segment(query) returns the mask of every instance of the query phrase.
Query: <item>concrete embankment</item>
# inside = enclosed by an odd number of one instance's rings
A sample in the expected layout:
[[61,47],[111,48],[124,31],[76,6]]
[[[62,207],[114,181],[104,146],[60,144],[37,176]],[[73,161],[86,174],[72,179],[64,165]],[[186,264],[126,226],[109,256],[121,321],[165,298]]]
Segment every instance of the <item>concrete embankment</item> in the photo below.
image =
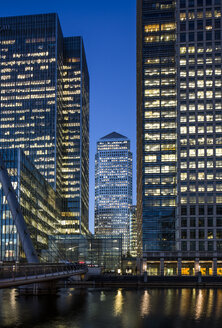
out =
[[106,276],[100,275],[102,276],[92,277],[85,281],[69,281],[68,286],[85,287],[94,287],[98,288],[102,287],[119,288],[166,288],[222,288],[222,277],[201,277],[176,277],[149,277],[145,278],[140,276]]

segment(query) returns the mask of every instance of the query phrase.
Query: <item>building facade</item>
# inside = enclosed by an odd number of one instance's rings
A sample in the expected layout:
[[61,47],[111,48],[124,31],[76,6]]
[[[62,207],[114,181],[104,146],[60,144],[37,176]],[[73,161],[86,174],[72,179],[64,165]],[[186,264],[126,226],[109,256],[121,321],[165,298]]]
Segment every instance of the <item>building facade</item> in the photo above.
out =
[[62,180],[61,171],[62,149],[62,78],[63,56],[63,38],[57,15],[53,14],[39,15],[15,17],[8,17],[0,18],[1,32],[1,74],[0,78],[1,100],[0,123],[0,148],[22,148],[27,156],[32,160],[36,167],[40,172],[54,188],[61,188]]
[[81,37],[68,37],[64,39],[64,55],[63,78],[63,157],[62,166],[63,186],[62,195],[64,199],[63,220],[63,233],[88,233],[89,183],[89,77],[83,40]]
[[139,231],[139,247],[140,251],[157,250],[171,250],[175,249],[175,226],[176,192],[176,103],[176,62],[175,51],[176,33],[175,6],[173,2],[150,0],[139,0],[137,3],[137,187],[137,208]]
[[[10,176],[13,188],[15,189],[18,201],[35,249],[41,261],[44,261],[48,257],[49,247],[49,236],[59,234],[61,229],[61,207],[62,203],[57,194],[52,187],[43,177],[28,158],[24,154],[21,149],[9,149],[5,150],[1,150],[1,156],[4,160],[5,167],[6,167]],[[19,235],[13,220],[11,212],[1,186],[0,184],[0,261],[25,261],[25,255],[21,245]]]
[[63,205],[61,209],[62,217],[61,223],[63,228],[61,232],[65,234],[84,233],[88,232],[88,187],[89,175],[88,171],[89,161],[89,77],[82,37],[64,38],[62,32],[57,14],[43,14],[39,15],[0,18],[0,47],[1,51],[0,72],[0,148],[5,149],[22,149],[35,166],[63,200]]
[[129,248],[129,217],[130,207],[132,204],[132,154],[130,151],[130,142],[128,138],[115,132],[114,132],[100,139],[97,144],[97,152],[95,158],[95,235],[122,235],[123,241],[123,250],[125,254]]
[[167,1],[137,0],[137,117],[138,149],[138,218],[140,234],[139,246],[143,252],[174,251],[182,252],[180,257],[189,253],[198,260],[198,255],[207,252],[208,259],[217,258],[221,250],[221,226],[220,222],[222,210],[221,185],[222,181],[221,164],[222,155],[221,130],[222,117],[221,112],[222,107],[221,66],[222,45],[221,30],[221,0]]
[[59,235],[55,236],[51,238],[49,244],[57,250],[51,253],[52,255],[48,262],[58,262],[60,258],[60,254],[62,253],[65,259],[71,262],[82,262],[86,263],[89,267],[93,267],[100,268],[104,272],[117,272],[121,269],[122,263],[122,240],[121,236],[99,236],[91,235],[75,234],[75,236]]
[[137,244],[138,236],[137,238],[138,232],[137,215],[137,209],[135,205],[134,205],[130,207],[130,219],[129,238],[130,252],[129,252],[132,257],[137,257]]
[[183,251],[203,251],[222,252],[222,226],[221,222],[222,208],[222,101],[221,71],[222,67],[221,61],[222,57],[221,1],[196,1],[192,2],[179,1],[177,5],[177,91],[177,108],[178,140],[177,144],[178,152],[178,169],[177,176],[178,182],[177,191],[178,195],[177,212],[177,233],[176,237],[177,247]]

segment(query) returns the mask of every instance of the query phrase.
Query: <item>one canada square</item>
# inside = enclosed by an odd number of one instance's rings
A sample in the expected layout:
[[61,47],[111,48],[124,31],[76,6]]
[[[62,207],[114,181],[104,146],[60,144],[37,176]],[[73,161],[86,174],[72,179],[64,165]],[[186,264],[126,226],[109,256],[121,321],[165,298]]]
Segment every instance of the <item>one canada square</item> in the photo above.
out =
[[137,211],[139,226],[139,247],[143,252],[156,251],[167,251],[198,252],[202,254],[207,251],[216,257],[218,253],[222,251],[222,119],[221,56],[222,39],[221,26],[221,0],[181,0],[175,1],[137,0],[137,144],[138,148],[137,157],[138,178],[137,201]]
[[97,144],[97,152],[95,158],[95,234],[102,236],[121,236],[123,243],[123,251],[126,255],[127,250],[129,250],[129,223],[130,207],[132,204],[132,154],[130,150],[130,140],[126,137],[118,133],[113,132],[100,139]]

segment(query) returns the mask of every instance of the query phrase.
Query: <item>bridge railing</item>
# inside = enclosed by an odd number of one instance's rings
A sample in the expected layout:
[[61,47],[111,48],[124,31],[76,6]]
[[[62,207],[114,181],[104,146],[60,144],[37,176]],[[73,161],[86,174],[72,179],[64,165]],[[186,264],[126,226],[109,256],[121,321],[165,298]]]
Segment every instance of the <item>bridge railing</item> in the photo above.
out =
[[48,264],[18,264],[10,265],[4,264],[0,265],[0,280],[7,279],[13,279],[21,277],[40,276],[40,275],[59,274],[63,275],[67,273],[68,274],[76,271],[80,271],[87,272],[88,270],[86,265],[85,264],[73,263],[65,263],[60,264],[60,263],[56,264],[54,263],[50,264],[46,263]]

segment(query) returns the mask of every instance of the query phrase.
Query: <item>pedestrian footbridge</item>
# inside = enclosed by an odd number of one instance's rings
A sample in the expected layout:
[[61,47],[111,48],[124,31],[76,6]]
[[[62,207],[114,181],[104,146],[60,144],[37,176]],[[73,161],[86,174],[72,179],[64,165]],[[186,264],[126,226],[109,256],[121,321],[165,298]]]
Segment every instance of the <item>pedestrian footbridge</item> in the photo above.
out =
[[32,284],[49,282],[67,278],[78,275],[81,276],[86,274],[88,270],[86,265],[77,263],[58,264],[52,263],[54,264],[33,264],[35,265],[30,264],[18,265],[17,264],[13,265],[0,265],[0,288],[6,288]]

